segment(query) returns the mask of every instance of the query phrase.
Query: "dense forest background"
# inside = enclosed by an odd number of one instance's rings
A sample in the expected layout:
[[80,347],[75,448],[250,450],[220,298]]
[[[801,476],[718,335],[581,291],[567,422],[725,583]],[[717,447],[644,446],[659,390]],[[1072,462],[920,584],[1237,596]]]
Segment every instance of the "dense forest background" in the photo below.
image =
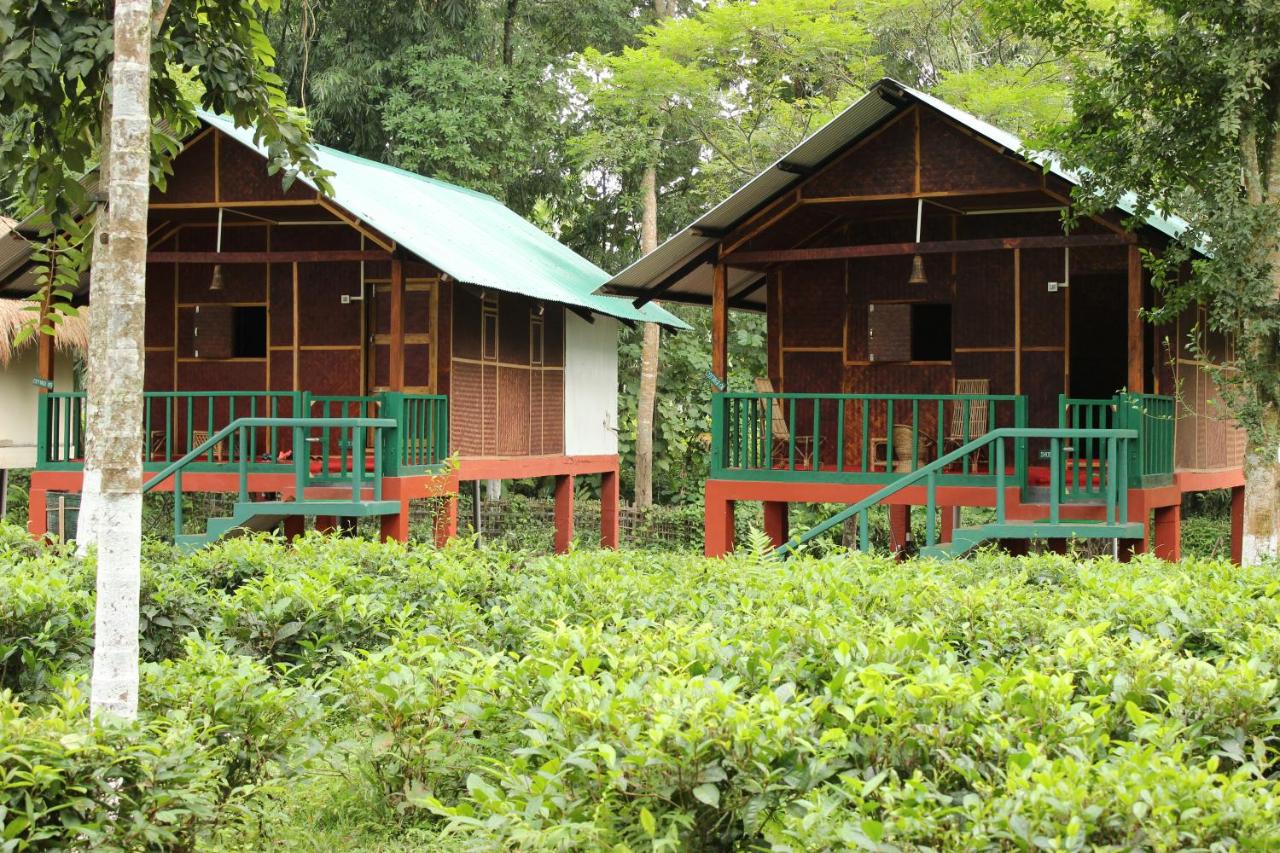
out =
[[[858,97],[870,82],[887,75],[926,89],[1009,129],[1029,134],[1042,124],[1061,120],[1066,103],[1065,70],[1044,46],[1003,32],[988,0],[759,0],[749,3],[610,0],[284,0],[267,21],[291,102],[304,106],[322,143],[492,194],[612,273],[639,255],[641,172],[650,160],[657,165],[660,240],[735,189]],[[705,474],[709,420],[709,327],[705,310],[679,309],[695,331],[664,337],[655,432],[654,499],[659,502],[697,502]],[[744,387],[763,370],[763,318],[746,315],[733,325],[731,386]],[[638,329],[626,333],[622,349],[621,437],[625,455],[632,453],[640,346]]]
[[[305,109],[319,143],[492,194],[611,273],[638,257],[644,172],[655,169],[659,241],[723,198],[862,94],[870,82],[887,75],[924,89],[1024,136],[1063,120],[1067,109],[1068,67],[1044,44],[1015,34],[1001,20],[1015,0],[455,0],[284,0],[266,5],[265,24],[290,103]],[[662,503],[697,503],[706,469],[709,423],[709,319],[702,309],[676,307],[695,330],[663,337],[654,440],[654,501]],[[764,372],[763,318],[744,314],[732,323],[730,385],[742,388]],[[640,330],[623,335],[620,411],[624,477],[632,474],[640,352]],[[23,188],[0,186],[11,214]],[[4,134],[7,144],[22,144],[20,132]]]

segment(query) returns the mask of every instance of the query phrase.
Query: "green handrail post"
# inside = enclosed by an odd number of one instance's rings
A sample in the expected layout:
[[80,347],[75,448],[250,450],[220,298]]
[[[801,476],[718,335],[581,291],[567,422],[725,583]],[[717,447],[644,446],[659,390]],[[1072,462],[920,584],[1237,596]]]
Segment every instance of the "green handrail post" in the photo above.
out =
[[931,547],[936,541],[936,532],[935,527],[937,477],[936,472],[931,470],[928,474],[927,479],[926,538],[926,544]]
[[820,418],[821,400],[815,399],[813,402],[813,428],[811,470],[817,471],[820,467],[821,447]]
[[400,447],[405,405],[404,393],[384,391],[378,395],[381,416],[394,420],[397,426],[381,431],[380,442],[384,446],[382,472],[390,476],[396,476],[400,473],[401,459]]
[[859,515],[859,528],[860,550],[865,553],[870,551],[869,521],[868,517],[869,509],[864,509]]
[[1122,451],[1119,455],[1119,470],[1117,475],[1119,487],[1119,505],[1117,511],[1117,522],[1122,523],[1128,522],[1128,498],[1129,494],[1128,475],[1128,452]]
[[37,465],[46,464],[51,462],[48,431],[49,427],[49,408],[52,404],[52,393],[44,393],[39,395],[37,410],[37,434],[36,438],[37,448],[36,456]]
[[792,397],[790,401],[789,412],[788,432],[789,436],[788,457],[788,470],[795,471],[796,419],[796,398]]
[[844,464],[845,430],[845,402],[842,398],[837,401],[837,430],[836,453],[836,472],[843,472]]
[[894,409],[894,401],[891,397],[887,402],[887,410],[885,431],[886,437],[886,453],[885,468],[886,472],[894,470],[893,462],[894,458],[894,430],[895,426]]
[[[1027,485],[1028,465],[1028,443],[1026,438],[1017,438],[1015,442],[1015,475],[1018,486],[1023,489]],[[1015,427],[1019,429],[1026,429],[1028,425],[1028,403],[1025,395],[1018,395],[1014,402],[1014,409]]]
[[1060,442],[1058,438],[1050,438],[1050,523],[1058,523],[1060,519],[1060,510],[1062,482]]
[[711,471],[713,476],[723,471],[724,467],[724,436],[726,397],[723,392],[712,392]]
[[1114,522],[1117,506],[1117,496],[1116,491],[1118,486],[1117,479],[1118,468],[1116,459],[1117,445],[1115,437],[1107,439],[1107,457],[1105,481],[1107,514],[1108,522]]
[[351,442],[352,446],[351,463],[352,500],[357,502],[361,499],[362,479],[366,449],[364,442],[364,427],[354,425],[351,429]]
[[[296,424],[293,429],[295,481],[295,501],[299,501],[304,499],[309,462],[309,453],[306,446],[305,437],[305,428]],[[322,473],[327,463],[327,459],[322,459]]]
[[1006,520],[1006,500],[1005,449],[1004,439],[1000,438],[995,441],[996,489],[996,502],[997,522],[1003,524]]
[[249,464],[248,449],[244,441],[244,427],[242,426],[237,431],[239,438],[237,451],[239,451],[239,500],[242,502],[248,502],[249,498],[248,489],[248,474]]
[[174,475],[174,488],[173,492],[174,500],[174,528],[175,542],[182,533],[183,523],[182,488],[182,470],[178,469]]

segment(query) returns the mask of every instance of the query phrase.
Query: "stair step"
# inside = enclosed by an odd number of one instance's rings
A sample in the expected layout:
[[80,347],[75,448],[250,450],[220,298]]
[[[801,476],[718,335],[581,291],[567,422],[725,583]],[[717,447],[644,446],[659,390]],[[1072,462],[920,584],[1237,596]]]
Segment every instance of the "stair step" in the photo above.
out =
[[1139,522],[1112,523],[1082,520],[1066,520],[1055,523],[1045,520],[1041,521],[1018,521],[956,528],[953,532],[952,542],[925,547],[920,550],[920,556],[928,558],[953,557],[959,556],[984,542],[1001,539],[1037,539],[1072,538],[1091,539],[1140,538],[1143,534],[1143,525]]

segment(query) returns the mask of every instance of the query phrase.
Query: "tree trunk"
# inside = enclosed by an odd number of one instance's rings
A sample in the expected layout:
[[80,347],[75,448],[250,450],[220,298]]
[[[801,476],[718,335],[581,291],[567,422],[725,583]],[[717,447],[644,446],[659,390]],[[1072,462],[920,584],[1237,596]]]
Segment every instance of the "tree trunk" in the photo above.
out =
[[[100,495],[101,473],[97,466],[99,455],[96,445],[96,432],[85,431],[85,463],[80,505],[77,519],[75,540],[79,557],[86,556],[97,541],[97,509]],[[91,311],[89,320],[86,383],[85,415],[87,424],[96,422],[96,403],[101,393],[95,389],[94,378],[102,372],[94,369],[94,365],[105,365],[107,361],[106,353],[109,341],[105,328],[108,321],[103,317],[95,322],[95,313]],[[109,208],[102,203],[95,214],[94,243],[91,259],[89,288],[91,294],[97,292],[105,271],[109,266]],[[110,166],[107,155],[110,150],[111,133],[110,128],[112,111],[109,100],[103,108],[99,149],[102,153],[99,168],[99,192],[105,192],[110,185]]]
[[99,361],[90,365],[90,399],[86,432],[94,438],[86,463],[86,490],[97,492],[93,528],[111,535],[97,535],[97,590],[91,700],[92,712],[134,717],[137,709],[141,520],[144,312],[150,153],[149,87],[152,4],[147,0],[117,0],[114,17],[114,57],[111,72],[111,125],[109,146],[103,153],[109,165],[107,191],[110,218],[96,249],[108,248],[103,257],[95,257],[94,306],[103,346]]
[[1271,411],[1266,414],[1263,429],[1265,445],[1261,445],[1251,436],[1248,441],[1244,465],[1245,483],[1243,531],[1241,560],[1243,565],[1255,565],[1270,557],[1280,556],[1280,458],[1275,440],[1280,424],[1280,413]]
[[[635,506],[642,509],[652,504],[653,431],[660,349],[660,327],[654,323],[646,323],[643,327],[639,388],[637,402],[637,432],[635,450]],[[641,190],[642,196],[641,246],[642,254],[647,254],[657,249],[657,212],[656,167],[650,164],[643,173]]]

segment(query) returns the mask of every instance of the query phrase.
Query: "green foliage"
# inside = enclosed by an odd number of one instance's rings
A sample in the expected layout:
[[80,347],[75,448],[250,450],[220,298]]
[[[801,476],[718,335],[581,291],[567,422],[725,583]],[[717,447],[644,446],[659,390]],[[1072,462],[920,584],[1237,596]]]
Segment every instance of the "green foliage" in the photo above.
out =
[[[1212,375],[1224,388],[1230,409],[1250,431],[1252,441],[1272,458],[1280,438],[1280,266],[1280,6],[1264,2],[1157,0],[1139,3],[1099,3],[1086,0],[1004,0],[1003,18],[1070,53],[1074,120],[1046,138],[1070,164],[1089,169],[1076,197],[1085,211],[1111,205],[1122,193],[1133,191],[1139,214],[1178,212],[1190,225],[1168,252],[1147,259],[1164,300],[1154,319],[1168,321],[1197,302],[1208,309],[1207,328],[1189,329],[1188,340],[1174,343],[1217,365]],[[1229,336],[1230,348],[1208,341],[1207,330]],[[1196,253],[1208,247],[1211,258]]]
[[5,851],[83,849],[106,850],[191,850],[226,818],[217,797],[218,769],[216,761],[204,751],[199,730],[164,719],[134,724],[88,720],[86,704],[73,693],[47,708],[26,708],[5,691],[0,691],[0,845]]
[[[292,548],[268,539],[228,542],[187,558],[151,546],[144,567],[150,590],[166,589],[208,572],[215,581],[192,585],[187,638],[152,643],[170,657],[144,665],[140,722],[122,727],[89,726],[72,684],[54,692],[20,666],[21,701],[0,701],[0,799],[7,831],[38,846],[391,848],[658,849],[1267,849],[1280,843],[1280,748],[1280,576],[1275,565],[1241,568],[1220,562],[1078,561],[1055,555],[1017,559],[989,553],[961,563],[901,562],[838,551],[776,562],[762,539],[725,561],[645,552],[580,552],[561,558],[535,558],[460,543],[441,550],[309,535]],[[91,617],[91,571],[68,553],[19,548],[19,532],[0,526],[9,586],[65,576],[61,606],[74,623]],[[55,637],[38,664],[74,676],[81,649]],[[144,642],[162,626],[144,624]]]

